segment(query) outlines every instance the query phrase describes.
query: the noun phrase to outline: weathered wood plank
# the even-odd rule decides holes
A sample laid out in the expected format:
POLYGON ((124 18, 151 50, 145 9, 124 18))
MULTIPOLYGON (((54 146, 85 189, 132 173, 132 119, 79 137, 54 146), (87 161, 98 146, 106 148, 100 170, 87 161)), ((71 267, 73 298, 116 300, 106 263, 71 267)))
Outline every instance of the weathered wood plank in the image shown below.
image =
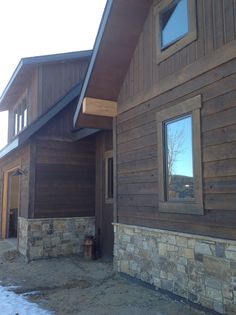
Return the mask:
POLYGON ((203 162, 216 161, 229 159, 236 158, 236 142, 232 142, 234 143, 226 143, 214 146, 211 146, 204 148, 203 153, 203 162))
POLYGON ((213 130, 209 131, 204 133, 202 139, 202 143, 203 147, 207 146, 220 144, 223 143, 236 141, 236 124, 213 130))
POLYGON ((142 160, 153 158, 156 158, 157 156, 157 148, 155 144, 154 146, 150 146, 134 151, 124 153, 117 156, 117 160, 118 164, 137 161, 142 160))
POLYGON ((130 151, 139 149, 144 147, 153 145, 157 143, 157 137, 156 132, 145 136, 125 143, 119 144, 117 145, 119 153, 129 152, 130 151))
POLYGON ((226 160, 210 162, 205 163, 203 170, 204 168, 203 174, 204 178, 216 177, 235 176, 236 174, 236 159, 231 159, 227 160, 226 158, 226 160))
POLYGON ((154 182, 154 183, 158 181, 158 173, 156 169, 153 170, 145 171, 134 172, 125 174, 119 174, 118 177, 118 185, 122 185, 126 183, 143 183, 154 182))
POLYGON ((236 194, 236 177, 221 177, 219 178, 215 177, 217 178, 204 179, 204 192, 207 193, 213 193, 211 194, 218 193, 232 193, 236 194))
POLYGON ((157 168, 157 161, 155 157, 153 158, 140 160, 138 161, 133 161, 125 163, 119 164, 118 167, 118 174, 123 174, 132 173, 138 171, 142 172, 143 171, 149 170, 157 168))

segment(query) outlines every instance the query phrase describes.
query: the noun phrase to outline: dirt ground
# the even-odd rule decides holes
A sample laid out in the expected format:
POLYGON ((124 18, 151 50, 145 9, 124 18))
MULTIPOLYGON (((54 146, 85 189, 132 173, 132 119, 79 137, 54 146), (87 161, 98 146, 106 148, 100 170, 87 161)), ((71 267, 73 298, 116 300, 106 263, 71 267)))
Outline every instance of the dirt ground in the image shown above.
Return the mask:
POLYGON ((5 241, 0 241, 0 286, 17 286, 12 290, 18 294, 26 294, 28 299, 36 303, 41 307, 56 315, 154 315, 202 315, 207 314, 201 311, 196 310, 185 304, 171 299, 164 295, 126 279, 116 274, 113 270, 111 263, 99 261, 86 261, 76 256, 65 258, 50 259, 35 261, 28 263, 14 250, 13 246, 5 241))

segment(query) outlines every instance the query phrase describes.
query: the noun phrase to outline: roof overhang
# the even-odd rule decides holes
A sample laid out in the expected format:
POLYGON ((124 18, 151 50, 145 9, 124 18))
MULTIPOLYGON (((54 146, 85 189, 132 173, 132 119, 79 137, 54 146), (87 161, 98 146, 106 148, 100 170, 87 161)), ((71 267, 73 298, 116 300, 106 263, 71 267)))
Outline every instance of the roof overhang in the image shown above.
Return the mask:
POLYGON ((6 110, 15 102, 22 92, 25 87, 27 81, 29 81, 38 65, 40 64, 53 63, 65 62, 80 59, 86 58, 90 58, 92 54, 92 50, 85 50, 87 51, 72 52, 68 53, 56 54, 49 55, 24 58, 21 59, 12 76, 9 81, 0 98, 0 111, 6 110))
POLYGON ((80 127, 79 117, 82 113, 82 105, 85 97, 90 97, 100 100, 117 101, 118 95, 129 66, 132 57, 151 5, 154 0, 108 0, 106 6, 96 39, 90 63, 74 117, 74 126, 80 127))

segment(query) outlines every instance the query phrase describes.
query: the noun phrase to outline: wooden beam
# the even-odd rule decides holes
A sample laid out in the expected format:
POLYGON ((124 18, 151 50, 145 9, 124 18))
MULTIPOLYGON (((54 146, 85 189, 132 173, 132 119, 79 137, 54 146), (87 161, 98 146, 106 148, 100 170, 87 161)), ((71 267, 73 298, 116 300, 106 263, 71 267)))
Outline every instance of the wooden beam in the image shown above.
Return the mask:
POLYGON ((86 97, 83 101, 83 113, 85 114, 99 116, 112 117, 116 117, 117 115, 117 103, 113 101, 104 100, 86 97))

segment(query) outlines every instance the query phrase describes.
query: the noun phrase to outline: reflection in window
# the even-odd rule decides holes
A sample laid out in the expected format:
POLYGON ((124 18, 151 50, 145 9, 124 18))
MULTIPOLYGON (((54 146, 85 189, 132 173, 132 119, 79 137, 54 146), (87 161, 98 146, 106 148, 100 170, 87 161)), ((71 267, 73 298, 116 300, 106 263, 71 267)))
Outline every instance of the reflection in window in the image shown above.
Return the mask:
POLYGON ((161 33, 161 48, 163 49, 169 46, 180 39, 187 34, 189 30, 188 19, 188 0, 176 0, 173 4, 166 9, 160 13, 161 33))
POLYGON ((18 131, 18 116, 17 112, 14 112, 14 116, 15 124, 14 129, 15 127, 14 131, 14 135, 17 135, 18 131))
POLYGON ((27 108, 25 108, 23 114, 23 127, 24 129, 27 125, 27 108))
POLYGON ((193 166, 193 157, 192 134, 192 115, 188 115, 178 119, 170 121, 165 123, 165 141, 166 155, 165 162, 166 184, 166 199, 170 201, 172 200, 185 199, 194 199, 194 189, 193 166))

